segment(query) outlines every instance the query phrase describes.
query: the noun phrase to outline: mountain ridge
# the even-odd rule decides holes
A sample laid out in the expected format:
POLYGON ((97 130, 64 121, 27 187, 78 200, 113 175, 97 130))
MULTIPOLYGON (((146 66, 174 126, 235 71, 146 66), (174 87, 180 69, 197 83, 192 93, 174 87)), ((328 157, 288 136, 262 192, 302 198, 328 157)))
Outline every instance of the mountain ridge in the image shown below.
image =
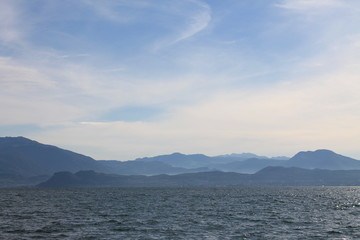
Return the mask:
POLYGON ((326 169, 333 170, 350 170, 355 168, 360 170, 360 161, 355 159, 338 154, 330 150, 324 149, 320 149, 315 151, 302 151, 296 154, 291 158, 287 162, 287 166, 290 166, 306 168, 323 168, 326 164, 326 169))
POLYGON ((325 149, 321 149, 314 151, 302 151, 287 160, 270 158, 249 153, 239 154, 233 154, 210 157, 203 154, 192 154, 188 155, 180 153, 175 153, 167 155, 161 155, 153 157, 146 157, 124 162, 116 161, 96 160, 90 157, 51 145, 47 145, 24 137, 0 137, 0 187, 25 182, 29 179, 39 179, 43 180, 45 175, 49 177, 56 172, 67 171, 73 173, 80 171, 89 170, 110 174, 127 175, 145 175, 149 176, 163 174, 177 175, 187 173, 216 171, 246 173, 255 173, 267 167, 294 167, 310 169, 347 170, 360 169, 360 161, 352 158, 347 157, 325 149), (243 159, 244 156, 248 157, 255 156, 255 158, 243 159))
POLYGON ((81 171, 74 174, 67 172, 62 172, 56 173, 48 180, 37 185, 37 187, 46 188, 83 187, 208 187, 231 186, 360 186, 360 170, 334 170, 312 169, 305 169, 294 167, 287 168, 285 167, 267 167, 253 174, 245 174, 230 172, 213 171, 209 172, 189 173, 174 175, 163 175, 148 176, 130 175, 126 176, 122 175, 112 175, 90 171, 81 171))
POLYGON ((27 177, 31 176, 51 174, 60 171, 72 171, 87 170, 108 171, 105 167, 95 160, 90 157, 54 146, 40 143, 39 142, 22 137, 6 137, 4 138, 0 138, 0 172, 8 172, 17 173, 27 177))

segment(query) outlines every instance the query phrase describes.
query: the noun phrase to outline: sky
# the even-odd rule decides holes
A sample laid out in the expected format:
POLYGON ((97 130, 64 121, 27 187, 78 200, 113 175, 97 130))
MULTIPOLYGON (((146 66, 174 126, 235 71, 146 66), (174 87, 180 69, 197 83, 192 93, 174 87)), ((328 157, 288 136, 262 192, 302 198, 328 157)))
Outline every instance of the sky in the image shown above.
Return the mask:
POLYGON ((356 0, 116 0, 0 0, 0 136, 24 136, 43 143, 54 145, 100 159, 129 160, 141 157, 179 152, 187 154, 201 153, 211 156, 223 154, 248 152, 270 156, 292 156, 300 151, 329 149, 360 160, 360 1, 356 0))

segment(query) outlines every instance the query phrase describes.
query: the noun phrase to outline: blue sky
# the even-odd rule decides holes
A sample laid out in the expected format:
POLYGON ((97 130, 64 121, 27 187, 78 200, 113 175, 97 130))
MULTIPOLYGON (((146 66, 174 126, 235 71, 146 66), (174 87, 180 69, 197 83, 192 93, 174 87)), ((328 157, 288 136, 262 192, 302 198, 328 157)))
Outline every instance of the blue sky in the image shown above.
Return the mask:
POLYGON ((73 0, 52 1, 1 0, 0 22, 0 131, 2 136, 23 136, 89 155, 97 159, 127 160, 142 157, 177 152, 213 155, 237 152, 251 152, 267 156, 284 155, 292 156, 299 151, 325 148, 360 159, 360 28, 360 2, 356 0, 227 0, 220 1, 184 0, 73 0))

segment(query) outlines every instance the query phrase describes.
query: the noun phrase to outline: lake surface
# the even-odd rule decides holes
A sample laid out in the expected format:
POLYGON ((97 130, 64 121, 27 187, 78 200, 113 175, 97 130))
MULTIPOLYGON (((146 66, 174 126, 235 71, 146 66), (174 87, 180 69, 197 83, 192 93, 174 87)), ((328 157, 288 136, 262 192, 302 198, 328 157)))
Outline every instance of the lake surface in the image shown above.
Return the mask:
POLYGON ((0 239, 147 239, 303 239, 360 239, 360 187, 353 187, 226 187, 222 188, 119 188, 57 189, 0 189, 0 239))

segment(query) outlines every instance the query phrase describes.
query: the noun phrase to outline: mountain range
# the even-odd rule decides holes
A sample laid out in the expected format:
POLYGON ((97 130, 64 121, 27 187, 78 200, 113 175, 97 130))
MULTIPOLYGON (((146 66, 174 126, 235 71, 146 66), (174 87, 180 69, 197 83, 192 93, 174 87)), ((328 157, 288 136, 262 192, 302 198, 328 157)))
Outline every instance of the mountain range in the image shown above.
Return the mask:
POLYGON ((271 158, 264 156, 259 156, 252 153, 232 154, 211 157, 201 154, 194 154, 188 155, 179 153, 141 158, 124 162, 113 160, 96 160, 90 157, 54 146, 43 144, 24 137, 0 137, 0 187, 34 185, 49 179, 54 174, 58 172, 67 172, 70 174, 76 174, 76 172, 91 171, 98 174, 105 174, 111 176, 114 174, 127 176, 134 175, 144 175, 144 177, 160 178, 153 175, 170 175, 197 174, 211 172, 233 172, 245 174, 257 174, 267 167, 281 167, 283 170, 288 168, 305 169, 344 170, 360 170, 360 161, 344 156, 340 155, 329 150, 321 150, 301 152, 290 158, 284 157, 279 157, 271 158))
POLYGON ((305 169, 293 167, 288 168, 282 167, 267 167, 253 174, 245 174, 229 172, 214 171, 208 172, 190 173, 174 175, 157 175, 153 176, 133 175, 119 175, 99 173, 92 171, 80 171, 74 174, 69 172, 60 172, 56 173, 48 180, 38 185, 38 187, 54 188, 77 187, 189 187, 240 186, 360 186, 360 170, 339 170, 305 169))
POLYGON ((107 167, 106 167, 98 161, 96 161, 90 157, 53 146, 42 144, 32 140, 22 137, 6 137, 4 138, 0 138, 0 173, 17 174, 26 177, 41 175, 48 175, 60 171, 68 171, 73 172, 83 170, 95 170, 103 172, 107 172, 107 167))

